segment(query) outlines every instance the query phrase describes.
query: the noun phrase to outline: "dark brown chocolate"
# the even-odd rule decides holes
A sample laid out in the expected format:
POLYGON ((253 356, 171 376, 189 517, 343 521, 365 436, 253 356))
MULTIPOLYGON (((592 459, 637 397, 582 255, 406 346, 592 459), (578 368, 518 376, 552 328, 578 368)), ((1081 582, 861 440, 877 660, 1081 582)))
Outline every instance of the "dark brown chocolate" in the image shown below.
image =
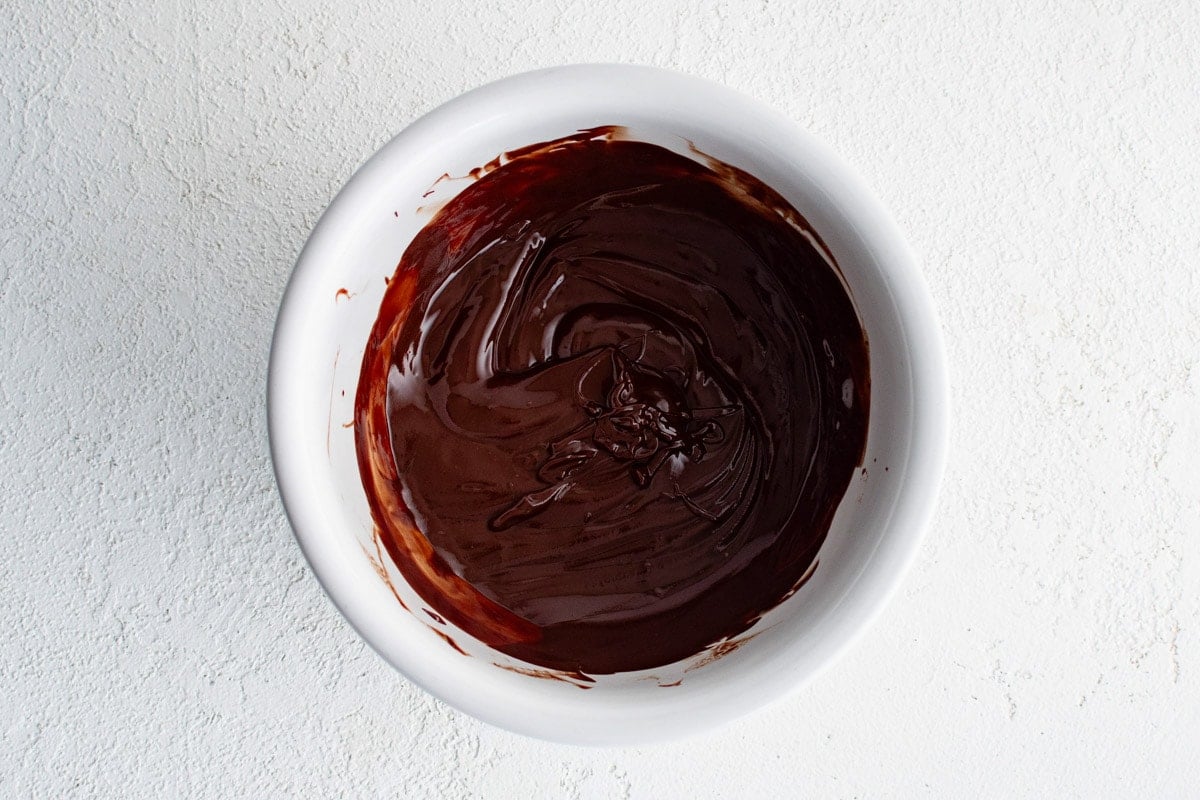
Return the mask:
POLYGON ((684 658, 743 630, 792 591, 811 566, 864 451, 868 419, 869 375, 867 343, 853 304, 814 232, 779 195, 746 173, 712 161, 708 165, 606 127, 505 155, 441 210, 410 244, 388 286, 365 356, 355 405, 361 472, 382 541, 408 581, 444 618, 513 657, 550 669, 597 674, 655 667, 684 658))

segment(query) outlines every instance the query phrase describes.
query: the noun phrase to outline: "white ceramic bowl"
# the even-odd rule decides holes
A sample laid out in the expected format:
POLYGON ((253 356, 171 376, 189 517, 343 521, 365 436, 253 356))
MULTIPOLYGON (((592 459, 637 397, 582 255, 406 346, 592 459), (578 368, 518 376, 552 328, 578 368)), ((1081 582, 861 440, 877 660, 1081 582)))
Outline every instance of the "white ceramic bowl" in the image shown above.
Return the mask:
POLYGON ((576 743, 627 744, 691 734, 735 718, 800 687, 843 652, 882 609, 913 559, 932 510, 945 459, 948 411, 947 382, 939 330, 923 277, 899 230, 862 181, 837 156, 773 110, 719 85, 667 71, 635 66, 588 65, 554 68, 511 77, 464 94, 414 122, 361 167, 324 213, 299 258, 282 302, 271 354, 268 407, 271 448, 280 491, 299 543, 326 591, 363 638, 409 679, 461 710, 504 728, 547 739, 576 743), (522 665, 421 612, 426 607, 373 542, 373 526, 359 475, 352 428, 354 398, 363 350, 386 284, 411 238, 431 218, 431 204, 460 190, 466 181, 440 181, 434 197, 424 197, 441 175, 462 176, 507 150, 608 123, 629 126, 637 138, 684 150, 689 140, 703 152, 753 174, 781 193, 813 224, 835 256, 862 316, 871 346, 871 408, 865 475, 855 475, 819 555, 819 568, 799 592, 766 615, 750 632, 760 634, 719 659, 701 655, 661 669, 599 677, 592 688, 512 670, 522 665), (449 635, 468 655, 450 647, 438 632, 449 635))

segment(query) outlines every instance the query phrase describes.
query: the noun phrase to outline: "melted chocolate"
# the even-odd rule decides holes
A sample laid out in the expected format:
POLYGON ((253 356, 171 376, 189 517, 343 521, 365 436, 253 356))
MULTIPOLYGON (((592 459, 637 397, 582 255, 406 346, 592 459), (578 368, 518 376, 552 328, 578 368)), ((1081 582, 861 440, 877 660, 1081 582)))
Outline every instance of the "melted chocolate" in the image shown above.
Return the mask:
POLYGON ((447 620, 511 656, 552 670, 604 673, 650 668, 685 658, 744 630, 793 591, 809 569, 864 452, 868 419, 869 376, 866 340, 851 300, 811 228, 781 197, 749 175, 714 161, 708 166, 663 148, 621 138, 621 129, 599 129, 508 154, 439 211, 408 247, 390 283, 364 357, 355 413, 361 471, 381 538, 408 581, 447 620))

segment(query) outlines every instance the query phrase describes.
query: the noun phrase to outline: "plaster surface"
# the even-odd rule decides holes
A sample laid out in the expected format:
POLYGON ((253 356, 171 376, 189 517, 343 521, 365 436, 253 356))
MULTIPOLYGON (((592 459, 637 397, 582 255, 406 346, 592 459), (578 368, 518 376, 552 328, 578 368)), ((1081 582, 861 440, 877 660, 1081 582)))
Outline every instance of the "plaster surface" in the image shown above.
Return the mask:
POLYGON ((758 797, 1195 797, 1200 780, 1200 257, 1200 6, 1189 2, 852 2, 440 2, 282 3, 7 0, 0 6, 0 767, 1 797, 432 797, 697 798, 758 797), (275 492, 265 437, 264 380, 274 312, 293 261, 320 212, 361 161, 420 113, 486 80, 553 63, 612 60, 664 65, 717 80, 773 104, 845 155, 892 210, 921 259, 946 328, 955 410, 950 464, 938 512, 917 566, 879 623, 838 664, 798 695, 714 733, 654 748, 585 750, 531 741, 465 718, 406 683, 361 642, 322 593, 293 540, 275 492))

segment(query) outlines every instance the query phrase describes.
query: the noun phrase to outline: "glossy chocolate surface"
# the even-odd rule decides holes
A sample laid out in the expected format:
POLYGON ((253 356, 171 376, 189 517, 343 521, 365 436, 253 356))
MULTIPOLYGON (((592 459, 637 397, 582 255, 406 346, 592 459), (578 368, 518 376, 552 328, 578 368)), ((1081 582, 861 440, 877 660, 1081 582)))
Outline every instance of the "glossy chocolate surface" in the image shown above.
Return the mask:
POLYGON ((506 154, 436 214, 409 246, 390 282, 364 358, 355 412, 360 466, 381 539, 407 580, 440 615, 503 652, 543 667, 597 674, 649 668, 679 660, 743 631, 795 589, 810 568, 865 449, 869 401, 868 348, 855 308, 814 231, 778 194, 744 172, 625 138, 621 129, 605 128, 506 154))

